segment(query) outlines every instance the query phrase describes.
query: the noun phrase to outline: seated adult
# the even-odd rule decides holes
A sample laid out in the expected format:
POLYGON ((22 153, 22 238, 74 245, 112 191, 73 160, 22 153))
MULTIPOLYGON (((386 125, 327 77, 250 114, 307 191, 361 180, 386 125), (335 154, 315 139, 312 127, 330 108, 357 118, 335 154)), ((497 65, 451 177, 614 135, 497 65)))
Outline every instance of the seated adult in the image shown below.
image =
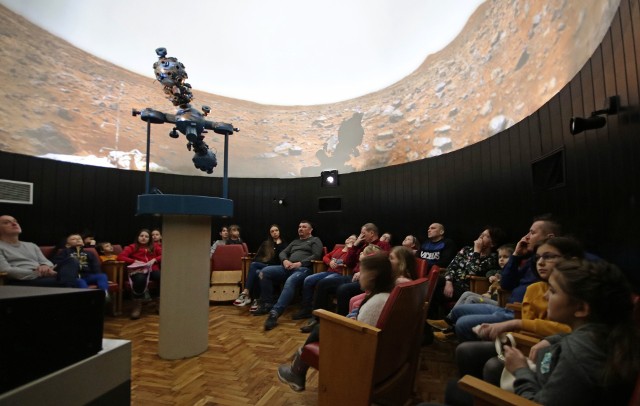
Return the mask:
POLYGON ((92 252, 84 249, 85 246, 81 234, 71 234, 66 238, 65 247, 57 251, 52 260, 60 274, 72 274, 76 277, 79 276, 80 287, 86 288, 90 285, 96 285, 100 290, 104 291, 106 300, 110 300, 108 291, 109 285, 107 275, 102 272, 99 258, 92 252))
MULTIPOLYGON (((337 309, 337 313, 343 315, 347 315, 349 311, 349 302, 352 297, 358 294, 362 293, 358 282, 359 276, 359 263, 360 253, 364 250, 367 245, 372 244, 376 245, 386 252, 390 251, 391 247, 388 243, 379 239, 379 231, 377 226, 372 223, 367 223, 361 227, 361 231, 354 244, 348 251, 345 261, 346 266, 353 270, 353 275, 324 279, 319 282, 316 287, 315 298, 313 304, 313 309, 320 309, 333 310, 329 300, 332 294, 336 294, 338 304, 337 309)), ((310 332, 318 320, 312 317, 307 324, 301 328, 302 332, 310 332)))
POLYGON ((257 283, 257 277, 260 270, 270 265, 278 265, 280 262, 279 255, 287 245, 286 241, 281 236, 278 224, 272 224, 269 229, 269 236, 259 247, 247 273, 245 285, 244 289, 239 296, 233 303, 236 306, 242 307, 251 303, 250 312, 255 312, 258 307, 258 299, 260 296, 260 283, 257 283))
POLYGON ((125 247, 121 253, 117 256, 118 261, 123 261, 127 264, 129 281, 130 281, 133 298, 133 306, 130 318, 135 319, 140 318, 142 307, 142 300, 151 298, 148 286, 150 279, 160 283, 160 267, 162 252, 162 247, 156 244, 151 241, 150 232, 148 229, 141 229, 137 236, 136 242, 125 247))
POLYGON ((505 234, 499 227, 486 227, 472 245, 462 248, 447 267, 446 271, 442 277, 438 279, 429 311, 430 314, 436 314, 444 303, 458 300, 462 294, 470 289, 469 276, 484 276, 491 270, 499 269, 497 255, 494 249, 501 244, 505 234))
MULTIPOLYGON (((381 253, 365 257, 360 262, 360 270, 362 274, 359 280, 363 290, 368 292, 357 316, 357 320, 370 325, 376 325, 388 298, 395 285, 395 279, 389 259, 386 255, 381 253)), ((309 366, 301 358, 302 346, 295 354, 291 363, 278 366, 278 377, 282 382, 287 384, 295 391, 305 390, 306 376, 309 366)), ((320 341, 319 323, 309 335, 303 346, 310 343, 320 341)), ((357 346, 357 343, 346 343, 344 344, 357 346)))
POLYGON ((337 278, 342 277, 342 271, 344 266, 344 262, 349 250, 353 245, 357 237, 353 234, 346 238, 344 247, 338 247, 324 256, 323 261, 327 267, 326 271, 313 274, 306 277, 303 283, 302 300, 300 310, 291 317, 294 320, 306 319, 312 317, 312 304, 313 296, 317 283, 322 280, 328 278, 337 278))
POLYGON ((277 326, 277 321, 288 305, 292 302, 296 289, 301 286, 304 280, 312 272, 312 261, 321 259, 323 246, 320 239, 312 235, 313 228, 309 221, 304 220, 299 223, 298 230, 298 239, 292 241, 279 255, 282 265, 274 265, 263 268, 259 274, 261 289, 261 300, 260 307, 252 314, 256 315, 269 314, 264 325, 264 330, 271 330, 277 326), (274 284, 285 282, 281 294, 274 305, 274 284))
POLYGON ((455 243, 449 238, 445 238, 445 229, 443 225, 439 223, 433 223, 428 227, 427 234, 427 241, 422 244, 417 254, 419 258, 424 259, 428 264, 429 268, 434 265, 436 265, 442 268, 446 268, 455 256, 457 251, 455 243))
MULTIPOLYGON (((529 231, 517 244, 515 250, 502 270, 500 282, 502 288, 512 291, 508 303, 521 302, 527 287, 531 284, 539 280, 535 265, 536 261, 533 255, 533 247, 544 239, 560 235, 560 226, 549 217, 545 216, 534 219, 529 231)), ((459 340, 475 340, 476 336, 472 328, 483 323, 493 323, 513 319, 513 312, 495 305, 479 303, 456 306, 452 309, 449 323, 455 325, 455 334, 459 340)))
POLYGON ((55 287, 83 287, 77 276, 77 269, 71 275, 58 273, 55 269, 52 262, 45 258, 38 246, 32 243, 20 241, 19 236, 22 231, 18 221, 10 215, 1 215, 0 220, 0 272, 7 272, 7 284, 32 286, 55 287))

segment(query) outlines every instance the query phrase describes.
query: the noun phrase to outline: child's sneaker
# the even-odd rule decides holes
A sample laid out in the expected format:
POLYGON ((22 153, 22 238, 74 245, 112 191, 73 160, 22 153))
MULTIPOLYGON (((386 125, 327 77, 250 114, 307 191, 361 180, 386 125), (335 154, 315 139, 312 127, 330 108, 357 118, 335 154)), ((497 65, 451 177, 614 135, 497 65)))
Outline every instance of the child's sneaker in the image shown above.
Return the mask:
POLYGON ((257 299, 254 299, 252 303, 249 311, 252 313, 256 311, 259 307, 259 303, 257 299))
POLYGON ((251 298, 249 298, 247 294, 241 293, 237 299, 233 302, 233 305, 241 307, 251 303, 251 298))

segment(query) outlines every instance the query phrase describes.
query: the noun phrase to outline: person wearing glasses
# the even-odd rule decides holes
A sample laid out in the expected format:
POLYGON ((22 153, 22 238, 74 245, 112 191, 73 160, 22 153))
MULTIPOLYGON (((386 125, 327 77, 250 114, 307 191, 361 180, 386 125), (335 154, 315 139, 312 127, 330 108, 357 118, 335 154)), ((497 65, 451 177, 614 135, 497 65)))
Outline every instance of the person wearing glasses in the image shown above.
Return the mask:
MULTIPOLYGON (((528 233, 519 240, 513 253, 502 270, 500 282, 502 289, 511 290, 511 295, 507 303, 522 302, 526 290, 529 285, 540 280, 539 276, 536 270, 536 259, 534 255, 534 247, 542 241, 560 234, 560 225, 548 216, 535 218, 528 233)), ((479 339, 473 331, 473 328, 484 323, 495 323, 507 320, 513 319, 513 313, 495 305, 480 303, 464 304, 454 307, 445 321, 454 327, 455 335, 460 341, 475 340, 479 339)))

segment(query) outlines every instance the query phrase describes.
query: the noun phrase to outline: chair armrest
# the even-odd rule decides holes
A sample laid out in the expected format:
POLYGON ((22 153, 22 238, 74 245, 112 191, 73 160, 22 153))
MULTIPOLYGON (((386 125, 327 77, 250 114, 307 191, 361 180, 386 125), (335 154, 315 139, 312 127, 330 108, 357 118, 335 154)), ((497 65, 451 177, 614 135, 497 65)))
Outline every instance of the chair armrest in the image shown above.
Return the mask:
POLYGON ((488 278, 472 275, 469 278, 470 287, 470 291, 475 292, 473 293, 483 294, 487 292, 489 288, 490 284, 488 278))
POLYGON ((321 260, 312 260, 312 270, 314 274, 326 271, 327 267, 325 263, 321 260))
POLYGON ((121 288, 123 282, 125 263, 124 261, 106 261, 101 264, 101 268, 103 272, 107 275, 109 281, 116 282, 121 288))
POLYGON ((4 285, 5 283, 5 279, 7 278, 8 274, 8 272, 0 272, 0 285, 4 285))
POLYGON ((488 405, 507 406, 511 405, 526 406, 534 406, 539 404, 502 389, 484 381, 469 375, 464 375, 458 382, 458 386, 465 391, 471 394, 474 398, 474 405, 478 406, 483 405, 488 405))
POLYGON ((511 310, 514 314, 514 319, 522 319, 522 303, 518 302, 514 302, 516 303, 508 303, 504 306, 507 310, 511 310))
POLYGON ((498 292, 498 302, 501 307, 505 307, 511 295, 511 291, 509 290, 505 290, 499 287, 498 292))
POLYGON ((516 346, 524 355, 528 356, 532 347, 540 342, 544 338, 524 331, 514 332, 512 334, 516 342, 516 346))
POLYGON ((324 309, 317 309, 312 312, 316 316, 321 320, 327 320, 326 324, 327 323, 333 323, 358 332, 363 332, 369 334, 377 335, 381 330, 375 327, 365 323, 328 311, 324 309))

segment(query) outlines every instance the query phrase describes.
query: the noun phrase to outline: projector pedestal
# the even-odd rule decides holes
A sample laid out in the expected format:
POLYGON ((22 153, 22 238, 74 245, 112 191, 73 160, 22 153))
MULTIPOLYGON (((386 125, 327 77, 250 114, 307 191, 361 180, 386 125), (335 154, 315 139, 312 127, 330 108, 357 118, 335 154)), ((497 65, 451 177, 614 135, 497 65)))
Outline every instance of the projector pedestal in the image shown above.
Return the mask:
POLYGON ((208 330, 209 301, 208 294, 210 271, 211 216, 231 216, 233 212, 233 202, 227 199, 199 196, 169 195, 139 195, 138 200, 138 214, 163 214, 163 251, 161 268, 159 344, 159 357, 166 359, 180 359, 197 355, 208 349, 208 330))

